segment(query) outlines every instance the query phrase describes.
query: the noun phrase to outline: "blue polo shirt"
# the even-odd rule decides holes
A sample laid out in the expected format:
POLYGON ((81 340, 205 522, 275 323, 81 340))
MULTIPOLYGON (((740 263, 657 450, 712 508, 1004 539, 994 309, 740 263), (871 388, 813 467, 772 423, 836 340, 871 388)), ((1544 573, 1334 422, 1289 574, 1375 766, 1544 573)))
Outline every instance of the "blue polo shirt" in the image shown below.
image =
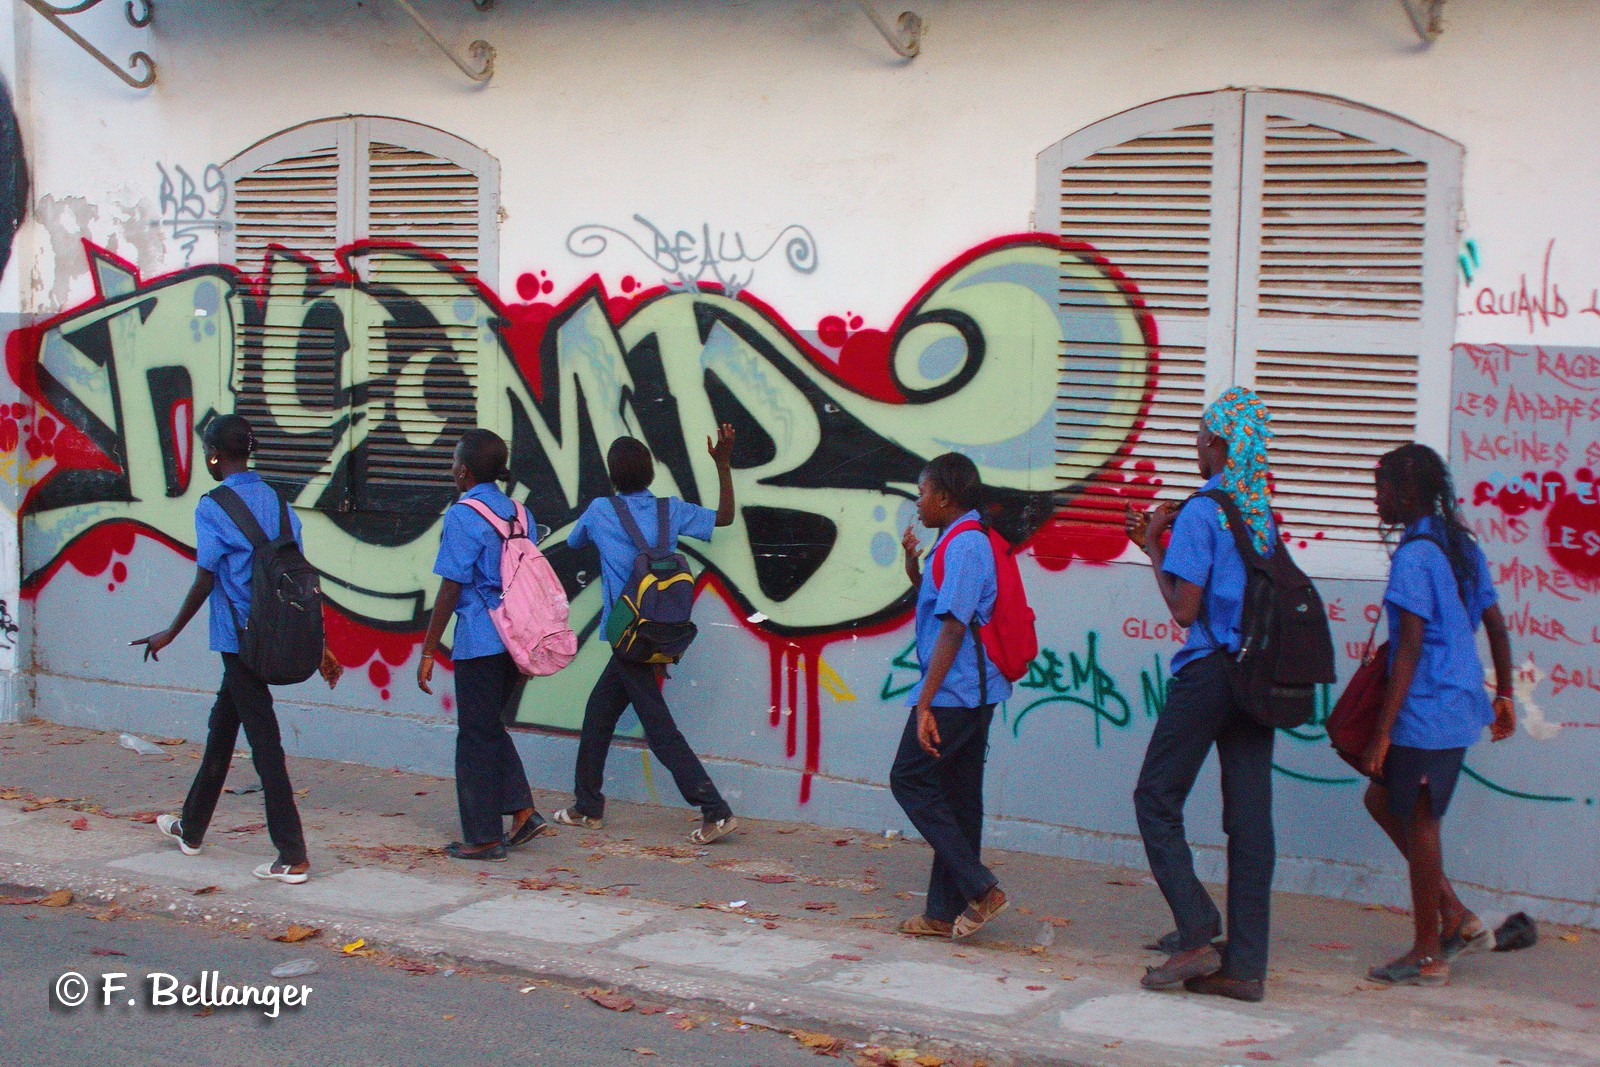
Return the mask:
MULTIPOLYGON (((201 498, 195 512, 197 565, 215 575, 215 583, 208 602, 210 650, 223 653, 239 653, 238 624, 248 619, 252 598, 250 585, 254 550, 248 539, 217 502, 208 495, 201 498)), ((222 483, 240 495, 270 541, 278 536, 281 516, 279 496, 255 471, 246 471, 228 476, 222 483)), ((301 536, 301 522, 291 509, 289 514, 291 529, 297 544, 301 536)))
MULTIPOLYGON (((1247 572, 1231 531, 1225 526, 1221 507, 1211 498, 1201 497, 1185 502, 1172 526, 1171 537, 1163 563, 1163 572, 1203 588, 1203 613, 1189 629, 1186 642, 1172 660, 1170 669, 1174 675, 1186 664, 1220 650, 1237 650, 1247 572)), ((1200 493, 1220 487, 1220 474, 1203 483, 1200 493)))
POLYGON ((960 522, 980 520, 979 511, 971 510, 944 531, 935 546, 948 541, 944 550, 942 583, 935 587, 930 556, 919 585, 915 621, 916 647, 923 675, 907 695, 907 706, 917 705, 936 643, 946 618, 954 618, 966 628, 961 646, 930 706, 972 708, 1001 702, 1011 697, 1012 687, 974 637, 969 625, 975 618, 980 627, 992 617, 998 590, 993 551, 982 530, 968 530, 952 537, 949 532, 960 522), (987 692, 981 690, 978 663, 979 655, 984 657, 987 674, 987 692))
MULTIPOLYGON (((569 545, 577 549, 593 544, 600 556, 603 602, 599 631, 603 634, 610 610, 629 579, 639 551, 624 528, 609 497, 593 500, 567 537, 569 545)), ((679 536, 685 536, 706 542, 712 541, 716 520, 716 511, 672 497, 669 501, 669 550, 675 550, 679 536)), ((646 489, 621 496, 648 543, 654 545, 658 534, 657 497, 646 489)))
POLYGON ((1426 749, 1469 748, 1493 718, 1492 703, 1484 687, 1484 670, 1474 636, 1484 611, 1498 601, 1483 551, 1473 542, 1468 547, 1471 576, 1463 598, 1445 551, 1424 536, 1445 540, 1443 523, 1437 516, 1427 516, 1408 527, 1393 557, 1384 599, 1388 617, 1391 667, 1399 628, 1399 609, 1410 612, 1424 619, 1422 655, 1390 739, 1394 744, 1426 749))
MULTIPOLYGON (((451 658, 461 660, 500 654, 507 651, 488 613, 502 601, 501 565, 502 539, 489 522, 470 507, 458 502, 446 509, 433 574, 461 584, 461 594, 455 610, 456 619, 451 658)), ((508 496, 493 483, 480 483, 462 494, 462 499, 479 500, 498 516, 509 521, 515 514, 515 506, 508 496)))

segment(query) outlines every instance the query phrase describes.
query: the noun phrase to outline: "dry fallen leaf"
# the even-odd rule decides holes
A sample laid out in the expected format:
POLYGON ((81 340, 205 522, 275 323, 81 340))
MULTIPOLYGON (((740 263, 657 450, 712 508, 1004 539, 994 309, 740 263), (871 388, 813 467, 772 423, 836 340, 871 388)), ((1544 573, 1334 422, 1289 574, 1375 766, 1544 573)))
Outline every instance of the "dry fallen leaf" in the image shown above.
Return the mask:
POLYGON ((832 953, 831 958, 835 960, 853 961, 858 962, 864 958, 858 954, 838 953, 832 953))
POLYGON ((9 905, 21 905, 25 906, 39 903, 42 898, 38 897, 4 896, 0 896, 0 906, 9 905))
POLYGON ((837 908, 837 904, 833 902, 806 901, 800 905, 804 910, 817 911, 825 911, 832 910, 837 908))
POLYGON ((1558 939, 1570 943, 1577 943, 1581 940, 1580 935, 1573 933, 1558 934, 1558 939))
POLYGON ((1310 947, 1325 951, 1347 950, 1353 947, 1350 943, 1335 941, 1314 943, 1310 947))
POLYGON ((70 823, 71 829, 78 831, 87 831, 89 827, 86 816, 79 816, 70 823))
POLYGON ((646 1047, 637 1047, 630 1050, 641 1056, 654 1056, 658 1054, 655 1051, 646 1047))
POLYGON ((70 906, 75 898, 71 890, 61 889, 47 895, 38 901, 42 906, 56 908, 70 906))
POLYGON ((124 956, 127 954, 119 950, 104 948, 91 948, 91 955, 103 957, 119 956, 124 956))
POLYGON ((193 890, 193 895, 199 896, 202 895, 207 895, 218 892, 220 887, 216 885, 209 885, 193 890))
POLYGON ((750 876, 745 880, 768 884, 778 884, 792 882, 796 880, 794 876, 779 874, 761 874, 759 875, 750 876))
POLYGON ((916 1057, 913 1062, 920 1067, 942 1067, 947 1062, 945 1059, 929 1054, 924 1054, 916 1057))
POLYGON ((275 936, 272 940, 286 943, 295 943, 316 937, 322 932, 320 928, 291 924, 283 934, 275 936))
POLYGON ((1031 984, 1025 986, 1025 989, 1032 991, 1043 991, 1046 987, 1043 985, 1037 985, 1031 984))
POLYGON ((254 823, 235 826, 223 832, 232 833, 248 833, 255 832, 266 829, 265 823, 254 823))
POLYGON ((1041 921, 1055 927, 1065 927, 1071 925, 1072 920, 1070 919, 1052 915, 1043 915, 1039 917, 1041 921))
POLYGON ((348 955, 357 953, 365 947, 365 942, 364 938, 359 938, 342 946, 342 951, 348 955))
POLYGON ((686 1018, 677 1019, 673 1024, 674 1028, 681 1031, 687 1031, 695 1029, 698 1024, 693 1020, 686 1018))
POLYGON ((592 987, 581 991, 584 997, 594 1003, 609 1010, 620 1012, 630 1011, 636 1006, 632 999, 613 990, 592 987))
POLYGON ((186 743, 185 739, 179 738, 165 738, 163 739, 155 739, 155 743, 159 745, 170 746, 179 746, 186 743))
POLYGON ((806 1047, 820 1054, 830 1055, 839 1051, 843 1043, 839 1037, 823 1033, 800 1030, 796 1030, 791 1033, 796 1040, 806 1047))

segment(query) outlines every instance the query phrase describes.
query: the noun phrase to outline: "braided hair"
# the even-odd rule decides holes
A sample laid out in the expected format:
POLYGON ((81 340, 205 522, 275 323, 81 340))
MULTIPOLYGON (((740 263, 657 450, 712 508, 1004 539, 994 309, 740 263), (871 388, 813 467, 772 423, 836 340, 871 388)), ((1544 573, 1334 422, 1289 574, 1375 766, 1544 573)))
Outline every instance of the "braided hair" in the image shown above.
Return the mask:
POLYGON ((1377 463, 1377 478, 1408 491, 1411 499, 1425 509, 1424 513, 1438 518, 1444 534, 1443 547, 1463 601, 1475 577, 1472 549, 1477 541, 1461 518, 1452 478, 1444 460, 1434 449, 1419 443, 1409 443, 1384 454, 1377 463))

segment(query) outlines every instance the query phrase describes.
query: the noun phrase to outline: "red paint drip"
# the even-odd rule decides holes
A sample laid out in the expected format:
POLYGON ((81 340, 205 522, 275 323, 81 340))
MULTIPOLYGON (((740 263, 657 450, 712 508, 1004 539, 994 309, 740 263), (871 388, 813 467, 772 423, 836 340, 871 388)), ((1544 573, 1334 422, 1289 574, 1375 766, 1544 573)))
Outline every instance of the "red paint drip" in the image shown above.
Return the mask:
POLYGON ((774 633, 748 621, 751 605, 741 602, 716 574, 707 572, 700 576, 696 595, 709 588, 717 594, 743 628, 767 645, 769 662, 769 725, 775 729, 784 726, 787 758, 803 753, 799 803, 808 803, 812 794, 812 780, 819 769, 822 740, 820 693, 820 673, 824 648, 835 641, 887 633, 901 628, 910 616, 910 611, 867 625, 832 633, 789 636, 774 633), (803 716, 805 732, 803 747, 799 737, 800 720, 803 716), (802 673, 805 679, 803 691, 799 683, 802 673))

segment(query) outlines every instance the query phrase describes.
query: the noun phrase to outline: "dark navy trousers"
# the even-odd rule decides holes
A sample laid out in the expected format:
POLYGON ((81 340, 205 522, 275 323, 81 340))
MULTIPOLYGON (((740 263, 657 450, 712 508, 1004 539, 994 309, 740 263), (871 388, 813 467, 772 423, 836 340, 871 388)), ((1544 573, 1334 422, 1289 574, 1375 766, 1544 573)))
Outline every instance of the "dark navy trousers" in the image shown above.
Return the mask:
POLYGON ((995 706, 991 704, 978 708, 932 707, 940 738, 938 759, 925 752, 918 743, 916 710, 911 711, 890 774, 891 791, 916 829, 934 851, 925 914, 930 919, 952 921, 998 882, 981 861, 984 769, 987 751, 987 737, 995 706))
POLYGON ((644 730, 649 749, 669 772, 686 802, 700 808, 704 818, 714 822, 727 818, 732 811, 677 726, 661 692, 661 683, 654 668, 613 655, 591 693, 585 711, 575 769, 575 810, 590 818, 603 818, 605 802, 603 791, 604 768, 618 721, 631 704, 644 730))
POLYGON ((1224 830, 1227 836, 1227 942, 1222 973, 1237 979, 1264 979, 1267 971, 1271 886, 1276 857, 1272 815, 1272 759, 1275 731, 1251 719, 1233 700, 1225 653, 1215 653, 1185 665, 1172 680, 1164 709, 1152 734, 1134 795, 1135 811, 1151 872, 1172 911, 1184 950, 1199 947, 1220 934, 1221 915, 1196 874, 1184 827, 1184 807, 1208 753, 1215 744, 1220 764, 1224 830))
POLYGON ((508 652, 454 661, 458 729, 455 763, 458 803, 464 843, 474 846, 500 842, 505 833, 502 817, 534 806, 525 770, 505 723, 507 710, 520 695, 524 681, 508 652))
POLYGON ((224 676, 209 721, 207 741, 201 763, 184 802, 181 819, 183 837, 190 846, 201 845, 227 778, 241 725, 250 746, 252 761, 261 782, 269 835, 279 854, 279 862, 292 865, 307 861, 306 846, 287 767, 272 695, 267 683, 245 666, 237 653, 222 653, 224 676))

